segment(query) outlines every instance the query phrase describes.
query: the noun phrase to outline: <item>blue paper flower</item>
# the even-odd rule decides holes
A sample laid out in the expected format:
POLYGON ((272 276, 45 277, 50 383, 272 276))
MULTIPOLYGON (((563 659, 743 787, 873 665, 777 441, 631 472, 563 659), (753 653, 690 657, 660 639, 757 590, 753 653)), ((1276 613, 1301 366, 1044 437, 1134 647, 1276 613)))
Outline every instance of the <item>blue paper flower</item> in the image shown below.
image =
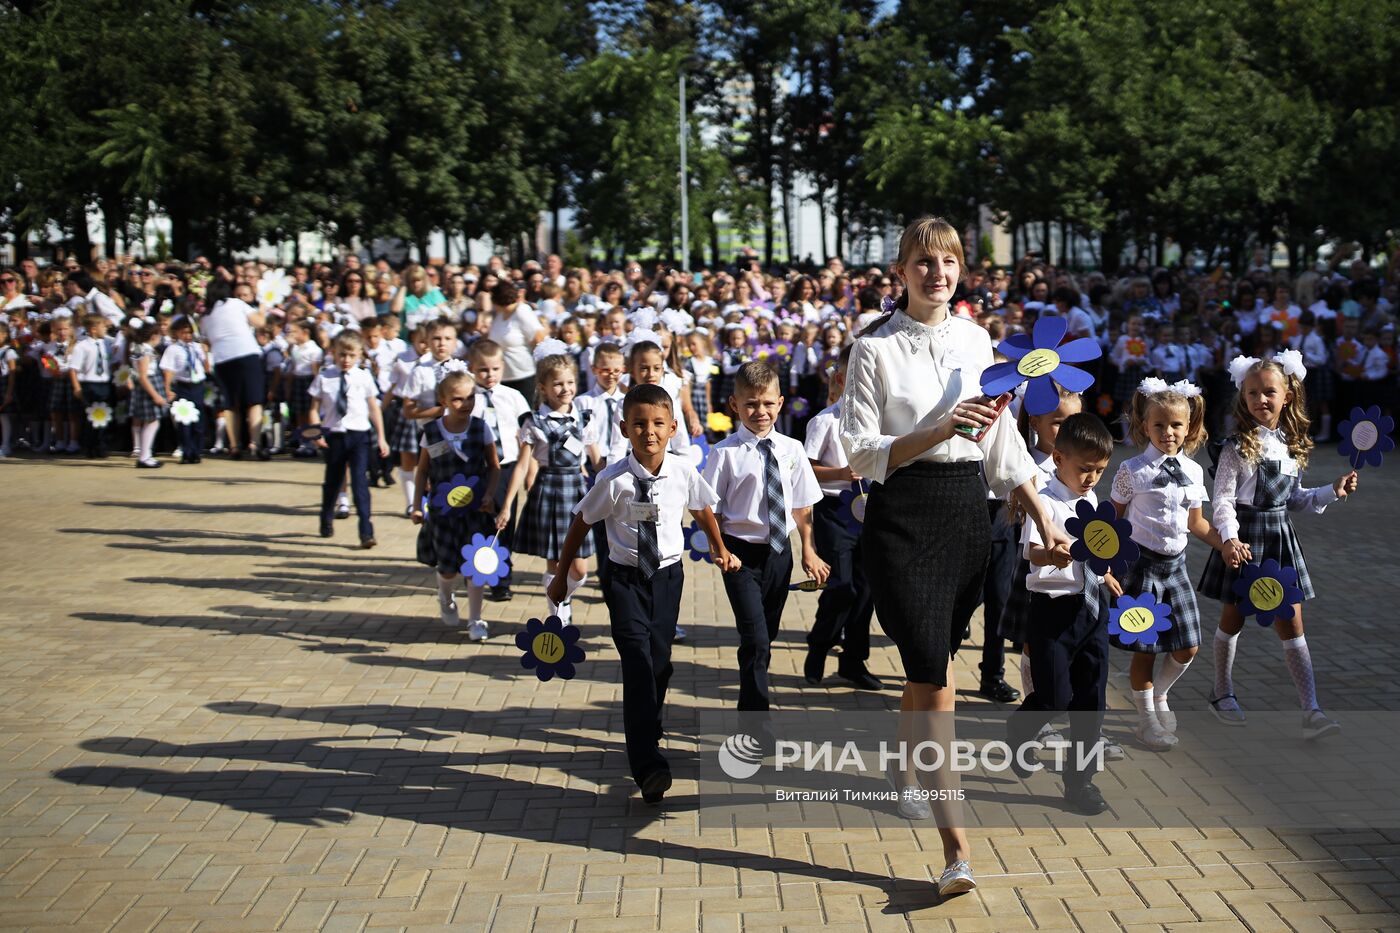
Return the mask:
POLYGON ((481 478, 477 476, 467 477, 459 472, 453 475, 449 481, 434 490, 431 500, 431 507, 440 513, 460 513, 478 509, 481 503, 480 492, 481 478))
POLYGON ((511 552, 497 543, 494 535, 488 537, 478 533, 473 535, 470 543, 460 550, 465 562, 460 566, 460 572, 471 584, 479 586, 496 586, 510 571, 509 560, 511 552))
POLYGON ((807 399, 801 396, 797 396, 790 401, 789 408, 791 414, 796 417, 802 417, 806 415, 810 412, 811 406, 807 399))
POLYGON ((847 530, 853 535, 860 535, 864 522, 869 490, 865 480, 852 481, 850 488, 841 492, 838 497, 839 505, 836 517, 843 522, 847 530))
POLYGON ((1364 410, 1359 407, 1353 408, 1349 418, 1339 426, 1340 441, 1337 451, 1342 455, 1348 457, 1354 470, 1368 465, 1380 467, 1384 453, 1395 449, 1395 442, 1390 435, 1395 430, 1394 418, 1382 414, 1380 406, 1372 406, 1364 410))
POLYGON ((1058 316, 1046 316, 1037 321, 1031 335, 1017 334, 1002 340, 998 348, 1010 361, 992 365, 983 372, 981 384, 984 394, 995 398, 1029 380, 1024 402, 1026 411, 1031 415, 1043 415, 1054 411, 1060 404, 1059 394, 1052 381, 1073 392, 1084 392, 1096 381, 1091 374, 1068 364, 1089 362, 1100 357, 1103 351, 1095 339, 1084 337, 1059 345, 1067 330, 1066 320, 1058 316))
POLYGON ((692 522, 685 531, 686 546, 692 560, 714 562, 710 552, 710 544, 708 538, 696 522, 692 522))
POLYGON ((1233 584, 1233 591, 1240 600, 1237 606, 1242 615, 1256 615, 1256 621, 1263 626, 1269 626, 1274 620, 1290 620, 1295 612, 1295 607, 1303 601, 1303 594, 1298 585, 1298 574, 1296 568, 1279 565, 1272 557, 1261 564, 1245 564, 1240 567, 1239 576, 1233 584))
POLYGON ((1085 562, 1094 573, 1105 574, 1111 570, 1116 576, 1123 576, 1130 565, 1136 562, 1140 555, 1139 547, 1131 538, 1131 522, 1118 518, 1112 502, 1105 500, 1095 508, 1082 499, 1076 506, 1076 515, 1067 519, 1065 525, 1066 531, 1076 539, 1072 544, 1070 552, 1072 559, 1085 562))
POLYGON ((1134 644, 1149 645, 1156 643, 1159 635, 1174 626, 1171 617, 1172 609, 1168 604, 1160 602, 1149 592, 1136 597, 1125 594, 1117 598, 1114 608, 1110 608, 1108 630, 1109 634, 1118 637, 1122 645, 1126 647, 1134 644))
POLYGON ((557 674, 561 679, 572 679, 576 673, 575 665, 585 660, 585 653, 577 644, 580 634, 578 628, 564 625, 558 616, 551 615, 542 621, 533 617, 527 622, 525 630, 517 633, 515 637, 515 644, 524 654, 520 665, 527 670, 533 670, 540 681, 548 681, 557 674))
POLYGON ((691 438, 692 446, 699 450, 699 458, 697 470, 703 471, 707 463, 711 448, 703 430, 701 435, 691 438))

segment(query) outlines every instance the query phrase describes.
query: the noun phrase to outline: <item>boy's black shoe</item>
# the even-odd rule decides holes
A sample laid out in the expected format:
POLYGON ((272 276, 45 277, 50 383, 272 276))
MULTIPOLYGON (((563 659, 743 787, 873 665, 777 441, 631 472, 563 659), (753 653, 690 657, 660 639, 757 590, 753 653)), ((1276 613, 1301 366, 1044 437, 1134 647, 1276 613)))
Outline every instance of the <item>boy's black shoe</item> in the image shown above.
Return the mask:
POLYGON ((1108 806, 1101 793, 1094 784, 1088 783, 1075 790, 1066 790, 1065 800, 1068 806, 1076 812, 1085 815, 1096 815, 1105 811, 1108 806))
POLYGON ((319 531, 320 538, 329 538, 333 536, 334 531, 334 527, 332 523, 322 520, 319 531))
POLYGON ((883 690, 886 685, 862 666, 858 669, 845 670, 838 668, 837 676, 848 682, 857 689, 875 691, 883 690))
POLYGON ((646 803, 654 805, 660 803, 664 797, 665 793, 672 785, 672 776, 669 770, 662 768, 654 771, 644 777, 640 784, 643 799, 646 803))
POLYGON ((489 587, 485 597, 488 601, 499 602, 509 601, 514 597, 509 585, 499 585, 494 587, 489 587))
POLYGON ((804 664, 804 678, 808 684, 814 686, 819 685, 824 676, 824 668, 826 656, 826 652, 813 649, 809 649, 804 664))
POLYGON ((1012 687, 1001 678, 982 681, 978 692, 980 696, 999 703, 1013 703, 1021 699, 1020 691, 1012 687))
POLYGON ((273 457, 271 452, 265 445, 259 445, 256 449, 256 455, 258 460, 263 461, 269 461, 273 457))

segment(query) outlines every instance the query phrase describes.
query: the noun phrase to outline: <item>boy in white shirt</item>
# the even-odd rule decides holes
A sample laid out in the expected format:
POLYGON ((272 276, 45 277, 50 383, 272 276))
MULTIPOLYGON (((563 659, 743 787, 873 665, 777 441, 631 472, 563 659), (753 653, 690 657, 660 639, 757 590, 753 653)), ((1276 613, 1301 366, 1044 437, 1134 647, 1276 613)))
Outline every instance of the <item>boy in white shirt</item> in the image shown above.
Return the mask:
POLYGON ((753 360, 739 368, 730 402, 742 427, 712 448, 703 476, 720 495, 718 516, 724 547, 742 561, 741 569, 723 578, 739 634, 740 711, 767 711, 770 705, 768 672, 772 646, 787 597, 792 567, 789 535, 795 524, 801 538, 803 571, 818 584, 825 584, 830 568, 815 552, 810 509, 823 495, 801 443, 774 430, 783 402, 777 373, 765 363, 753 360))
MULTIPOLYGON (((599 442, 590 453, 590 466, 595 474, 608 465, 625 458, 630 447, 628 436, 621 423, 624 393, 620 387, 621 378, 625 371, 625 358, 620 347, 612 343, 602 343, 592 350, 593 387, 578 401, 592 411, 592 423, 597 425, 599 442)), ((606 532, 601 524, 595 524, 593 531, 594 550, 597 558, 599 586, 604 586, 609 567, 606 532)))
POLYGON ((178 424, 182 464, 196 464, 201 461, 203 448, 204 390, 202 383, 207 379, 210 368, 209 357, 203 346, 194 340, 193 324, 188 317, 175 318, 170 327, 170 334, 174 341, 166 348, 161 357, 160 364, 164 380, 165 397, 190 401, 199 413, 199 418, 190 424, 178 424))
MULTIPOLYGON (((312 402, 309 389, 324 359, 324 352, 313 338, 315 327, 313 322, 304 319, 291 322, 288 329, 289 345, 285 364, 288 389, 286 394, 294 428, 298 429, 308 425, 312 402)), ((302 444, 293 452, 296 457, 315 457, 315 452, 309 444, 302 444)))
MULTIPOLYGON (((506 491, 519 453, 518 431, 521 417, 530 413, 530 403, 520 392, 501 382, 504 371, 504 350, 498 342, 482 338, 471 345, 468 356, 468 365, 476 383, 475 403, 471 416, 483 419, 494 434, 500 466, 500 480, 493 496, 499 509, 504 503, 506 491)), ((510 587, 511 574, 506 574, 497 585, 488 589, 486 598, 493 601, 509 601, 513 596, 510 587)), ((498 542, 508 549, 513 548, 516 520, 515 510, 512 506, 508 523, 499 535, 498 542)))
POLYGON ((563 543, 559 561, 560 571, 550 583, 547 596, 557 604, 567 598, 567 569, 592 527, 602 524, 610 541, 611 573, 600 576, 611 621, 611 634, 620 656, 623 680, 624 729, 630 769, 647 803, 658 804, 671 784, 669 765, 659 749, 664 700, 672 670, 670 655, 682 596, 684 538, 680 526, 688 509, 714 546, 713 558, 726 574, 738 569, 738 561, 725 547, 712 509, 719 502, 715 490, 697 473, 688 458, 667 454, 668 442, 678 428, 670 394, 658 385, 638 385, 627 393, 621 415, 631 452, 607 465, 575 509, 573 522, 563 543))
POLYGON ((368 371, 360 366, 364 348, 363 338, 357 332, 345 330, 338 335, 332 346, 335 366, 322 368, 307 391, 313 402, 309 412, 310 425, 323 429, 314 444, 326 451, 320 519, 320 536, 327 539, 333 535, 336 500, 349 469, 350 486, 357 515, 361 549, 369 549, 376 545, 371 517, 371 505, 367 477, 369 459, 374 448, 382 458, 388 454, 375 381, 368 371))
MULTIPOLYGON (((1025 555, 1033 567, 1026 580, 1030 596, 1028 635, 1033 689, 1007 724, 1013 769, 1024 778, 1033 772, 1025 767, 1022 748, 1057 711, 1071 710, 1071 741, 1063 773, 1066 801, 1071 808, 1088 816, 1102 812, 1108 806, 1092 781, 1097 768, 1080 766, 1098 742, 1102 725, 1108 667, 1107 598, 1122 595, 1121 587, 1109 573, 1101 580, 1080 561, 1071 560, 1069 547, 1043 548, 1036 524, 1027 521, 1022 538, 1025 555)), ((1054 523, 1062 529, 1081 501, 1097 508, 1098 502, 1093 490, 1107 467, 1115 442, 1097 415, 1082 413, 1069 416, 1061 425, 1052 455, 1056 474, 1040 490, 1054 523)))
POLYGON ((90 314, 82 321, 87 334, 75 344, 69 358, 68 377, 71 381, 74 397, 83 410, 82 433, 84 456, 99 459, 107 457, 107 429, 105 424, 100 427, 93 425, 86 415, 86 407, 100 402, 110 404, 112 397, 112 384, 111 349, 107 341, 108 319, 100 314, 90 314))

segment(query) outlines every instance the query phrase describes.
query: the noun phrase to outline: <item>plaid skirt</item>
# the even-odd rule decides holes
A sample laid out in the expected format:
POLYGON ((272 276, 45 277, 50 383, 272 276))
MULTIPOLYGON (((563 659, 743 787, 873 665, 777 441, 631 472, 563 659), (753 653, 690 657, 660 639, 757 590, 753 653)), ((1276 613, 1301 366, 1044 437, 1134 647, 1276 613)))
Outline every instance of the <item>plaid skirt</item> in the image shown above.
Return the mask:
POLYGON ((1032 569, 1028 559, 1019 557, 1011 589, 999 624, 1002 637, 1017 647, 1025 644, 1028 639, 1028 626, 1030 595, 1026 585, 1026 580, 1032 569))
POLYGON ((1130 402, 1143 378, 1150 370, 1143 367, 1126 367, 1118 372, 1112 397, 1121 409, 1128 410, 1130 402))
POLYGON ((1334 397, 1332 370, 1327 366, 1308 368, 1305 379, 1304 386, 1308 402, 1328 402, 1334 397))
POLYGON ((691 391, 692 407, 703 425, 709 412, 708 393, 709 382, 698 384, 692 382, 691 391))
POLYGON ((306 415, 310 411, 313 401, 308 391, 314 379, 314 376, 293 376, 290 381, 290 387, 287 402, 290 412, 294 415, 306 415))
MULTIPOLYGON (((515 532, 514 551, 551 560, 558 558, 566 535, 573 520, 573 510, 586 492, 586 479, 577 468, 554 472, 542 467, 530 492, 515 532)), ((585 559, 593 554, 592 535, 586 537, 576 556, 585 559)))
POLYGON ((66 414, 79 413, 84 410, 83 404, 74 395, 69 377, 65 373, 54 377, 50 381, 48 399, 48 410, 50 414, 66 414))
POLYGON ((165 411, 164 407, 158 407, 148 392, 138 386, 130 395, 129 410, 130 417, 133 421, 144 423, 160 420, 165 411))
MULTIPOLYGON (((1315 595, 1305 563, 1303 553, 1285 507, 1263 510, 1240 506, 1238 510, 1239 539, 1251 547, 1252 563, 1259 564, 1272 557, 1281 566, 1293 567, 1298 573, 1298 586, 1306 600, 1315 595)), ((1198 592, 1227 604, 1240 602, 1232 587, 1239 573, 1225 564, 1218 551, 1212 551, 1197 586, 1198 592)))
POLYGON ((460 550, 471 541, 473 534, 491 535, 495 533, 493 516, 479 511, 459 512, 429 513, 419 532, 417 542, 417 560, 436 569, 440 575, 451 576, 460 574, 460 567, 465 562, 460 550))
POLYGON ((419 451, 419 439, 421 432, 418 421, 402 416, 402 400, 396 398, 385 409, 387 441, 392 452, 414 454, 419 451))
POLYGON ((1171 652, 1199 646, 1201 641, 1199 610, 1187 569, 1184 550, 1173 558, 1141 548, 1141 557, 1128 571, 1121 583, 1125 595, 1135 597, 1149 592, 1160 602, 1168 604, 1171 608, 1172 628, 1161 634, 1157 642, 1146 645, 1135 644, 1130 647, 1124 646, 1117 636, 1110 636, 1110 642, 1115 648, 1143 653, 1158 653, 1171 652))

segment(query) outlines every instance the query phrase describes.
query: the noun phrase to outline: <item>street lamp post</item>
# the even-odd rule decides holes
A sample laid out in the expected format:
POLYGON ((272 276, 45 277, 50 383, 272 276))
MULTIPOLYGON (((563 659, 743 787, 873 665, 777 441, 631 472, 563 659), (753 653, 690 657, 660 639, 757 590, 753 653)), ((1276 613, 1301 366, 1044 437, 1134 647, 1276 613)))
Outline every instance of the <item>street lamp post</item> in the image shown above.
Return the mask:
POLYGON ((683 270, 688 269, 689 253, 688 190, 687 163, 687 137, 686 72, 684 62, 679 70, 679 126, 681 239, 682 252, 681 263, 683 270))

